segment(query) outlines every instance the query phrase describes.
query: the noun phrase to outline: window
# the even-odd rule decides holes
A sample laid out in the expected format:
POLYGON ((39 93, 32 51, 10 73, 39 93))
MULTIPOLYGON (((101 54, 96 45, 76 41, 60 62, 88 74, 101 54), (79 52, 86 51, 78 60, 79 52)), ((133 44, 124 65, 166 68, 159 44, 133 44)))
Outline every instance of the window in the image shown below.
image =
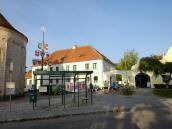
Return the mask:
POLYGON ((70 82, 70 78, 69 79, 68 77, 67 82, 70 82))
POLYGON ((93 63, 93 69, 97 69, 97 63, 93 63))
POLYGON ((90 82, 90 77, 87 77, 87 82, 90 82))
POLYGON ((66 66, 66 71, 69 71, 69 65, 66 66))
POLYGON ((56 67, 56 71, 59 71, 59 67, 56 67))
POLYGON ((76 71, 77 70, 77 66, 75 65, 73 65, 73 71, 76 71))
POLYGON ((52 84, 53 82, 52 78, 51 80, 50 78, 49 83, 52 84))
POLYGON ((98 83, 98 76, 94 76, 94 83, 98 83))
POLYGON ((50 67, 50 71, 53 71, 53 67, 50 67))
POLYGON ((56 79, 56 84, 60 83, 59 82, 59 79, 56 79))
POLYGON ((32 83, 32 80, 29 80, 29 85, 33 84, 32 83))
POLYGON ((89 63, 85 64, 85 69, 88 70, 89 70, 89 64, 87 64, 89 63))

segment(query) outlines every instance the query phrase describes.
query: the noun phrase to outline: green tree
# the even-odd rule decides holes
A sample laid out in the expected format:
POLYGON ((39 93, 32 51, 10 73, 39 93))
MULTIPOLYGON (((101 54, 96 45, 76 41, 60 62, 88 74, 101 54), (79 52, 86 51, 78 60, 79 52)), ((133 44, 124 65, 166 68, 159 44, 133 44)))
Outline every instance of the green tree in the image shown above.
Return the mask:
POLYGON ((140 60, 139 65, 139 70, 143 71, 147 72, 145 71, 153 72, 155 76, 161 75, 163 80, 166 84, 166 88, 168 89, 169 82, 171 81, 172 69, 172 62, 167 62, 164 64, 160 62, 160 58, 157 58, 157 56, 152 56, 150 57, 145 57, 140 60))
POLYGON ((134 50, 130 50, 132 51, 127 50, 124 54, 123 58, 122 58, 116 68, 116 69, 121 70, 131 70, 131 67, 137 63, 138 59, 138 53, 134 50))
POLYGON ((153 72, 155 76, 156 76, 163 73, 163 64, 159 61, 160 60, 153 56, 149 57, 145 57, 140 60, 139 65, 139 70, 143 71, 147 72, 145 71, 153 72))
POLYGON ((169 74, 170 78, 172 74, 172 62, 166 62, 164 65, 164 72, 169 74))

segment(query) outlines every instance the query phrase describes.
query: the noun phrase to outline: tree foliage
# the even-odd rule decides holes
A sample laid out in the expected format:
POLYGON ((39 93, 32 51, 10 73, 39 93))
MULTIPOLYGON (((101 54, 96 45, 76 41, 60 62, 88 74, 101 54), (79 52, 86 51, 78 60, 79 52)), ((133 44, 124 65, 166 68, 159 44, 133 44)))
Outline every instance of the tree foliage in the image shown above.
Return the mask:
POLYGON ((159 61, 160 60, 155 57, 151 56, 152 57, 145 57, 140 60, 139 65, 139 70, 144 71, 150 71, 154 72, 155 75, 158 75, 163 73, 163 64, 159 61))
POLYGON ((160 62, 159 58, 154 57, 156 56, 153 56, 149 57, 145 57, 140 60, 139 65, 139 70, 146 71, 144 72, 149 71, 154 72, 155 75, 159 75, 168 73, 171 77, 172 69, 172 62, 168 62, 164 63, 164 64, 160 62))
POLYGON ((169 73, 169 74, 171 78, 172 72, 172 62, 166 62, 164 65, 164 71, 165 73, 169 73))
POLYGON ((161 75, 163 80, 167 85, 166 87, 168 90, 168 83, 170 82, 172 73, 172 62, 168 62, 164 63, 160 62, 160 59, 155 56, 150 56, 152 57, 145 57, 140 60, 139 65, 139 70, 143 71, 147 72, 145 71, 150 71, 154 73, 154 75, 159 76, 157 75, 161 75))
POLYGON ((127 50, 124 54, 123 58, 122 58, 116 68, 116 69, 121 70, 131 70, 131 67, 137 63, 138 59, 138 53, 134 50, 129 51, 127 50))

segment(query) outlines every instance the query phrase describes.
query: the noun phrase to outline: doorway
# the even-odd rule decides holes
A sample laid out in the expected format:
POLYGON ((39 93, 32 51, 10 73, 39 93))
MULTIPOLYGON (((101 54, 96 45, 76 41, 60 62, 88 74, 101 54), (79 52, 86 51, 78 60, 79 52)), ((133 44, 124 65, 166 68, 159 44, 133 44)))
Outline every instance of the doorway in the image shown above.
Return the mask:
POLYGON ((135 79, 136 87, 143 88, 151 87, 150 84, 150 76, 147 74, 142 72, 138 74, 135 76, 135 79), (148 85, 149 83, 149 87, 148 85))

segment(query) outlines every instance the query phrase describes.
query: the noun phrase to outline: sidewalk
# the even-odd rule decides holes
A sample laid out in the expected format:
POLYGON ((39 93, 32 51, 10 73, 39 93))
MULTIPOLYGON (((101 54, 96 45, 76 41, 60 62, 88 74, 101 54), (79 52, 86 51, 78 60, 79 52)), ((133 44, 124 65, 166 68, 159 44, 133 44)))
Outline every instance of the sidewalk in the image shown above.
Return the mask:
POLYGON ((13 111, 9 112, 9 103, 8 101, 2 102, 0 102, 0 122, 21 121, 27 120, 42 119, 54 118, 70 116, 84 114, 104 113, 113 112, 132 111, 139 107, 140 110, 140 108, 147 109, 159 112, 159 110, 167 111, 171 111, 172 107, 172 99, 160 98, 153 95, 151 89, 137 89, 135 95, 131 96, 125 96, 114 94, 94 94, 93 97, 93 104, 91 105, 89 101, 87 105, 83 104, 82 103, 80 107, 77 107, 77 101, 75 107, 73 104, 73 96, 71 95, 67 95, 66 106, 65 110, 61 102, 61 96, 51 96, 51 106, 49 110, 48 105, 48 96, 39 96, 38 99, 37 106, 33 112, 32 108, 32 104, 28 102, 30 101, 28 97, 26 97, 12 101, 12 110, 13 111))

